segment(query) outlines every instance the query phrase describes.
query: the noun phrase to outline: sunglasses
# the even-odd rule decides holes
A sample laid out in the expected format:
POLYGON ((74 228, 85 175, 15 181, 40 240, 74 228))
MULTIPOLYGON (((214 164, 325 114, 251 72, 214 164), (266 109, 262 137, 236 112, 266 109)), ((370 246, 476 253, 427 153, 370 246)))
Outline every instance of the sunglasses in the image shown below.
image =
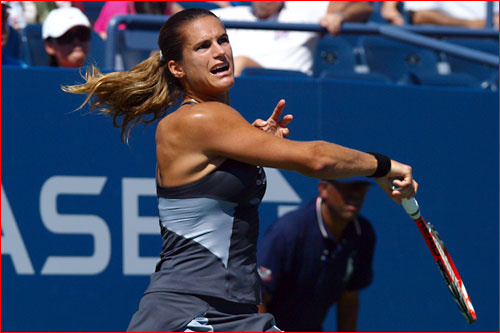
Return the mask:
POLYGON ((72 43, 75 39, 77 39, 82 42, 86 42, 90 40, 91 38, 91 33, 90 29, 84 28, 80 28, 78 29, 73 29, 67 32, 63 35, 60 37, 55 39, 55 41, 59 44, 68 44, 72 43))

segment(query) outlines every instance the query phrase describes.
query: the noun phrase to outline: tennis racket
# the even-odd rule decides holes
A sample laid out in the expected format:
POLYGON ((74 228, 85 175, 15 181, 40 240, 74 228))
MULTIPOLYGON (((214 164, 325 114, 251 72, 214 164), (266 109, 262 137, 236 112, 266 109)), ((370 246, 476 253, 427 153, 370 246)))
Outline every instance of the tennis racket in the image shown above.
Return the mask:
POLYGON ((421 215, 419 206, 415 198, 409 199, 402 199, 402 204, 406 212, 416 223, 428 247, 431 252, 436 263, 451 293, 461 312, 465 317, 469 324, 475 322, 477 317, 463 282, 454 263, 441 238, 432 224, 424 220, 421 215))

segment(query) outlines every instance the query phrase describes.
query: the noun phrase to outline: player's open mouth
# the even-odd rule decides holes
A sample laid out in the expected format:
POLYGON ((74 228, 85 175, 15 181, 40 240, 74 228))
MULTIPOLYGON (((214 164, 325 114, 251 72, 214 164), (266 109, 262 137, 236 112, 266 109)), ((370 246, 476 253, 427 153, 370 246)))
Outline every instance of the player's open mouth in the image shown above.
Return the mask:
POLYGON ((225 63, 221 64, 220 64, 211 69, 211 71, 210 72, 215 75, 220 75, 225 73, 229 71, 229 65, 225 63))

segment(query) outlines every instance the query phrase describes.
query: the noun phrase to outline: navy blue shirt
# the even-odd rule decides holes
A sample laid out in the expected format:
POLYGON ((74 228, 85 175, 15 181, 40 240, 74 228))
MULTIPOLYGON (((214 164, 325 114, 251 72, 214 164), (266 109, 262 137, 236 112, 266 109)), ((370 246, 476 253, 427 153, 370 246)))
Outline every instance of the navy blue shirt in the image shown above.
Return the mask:
POLYGON ((317 206, 321 203, 319 198, 308 203, 297 210, 286 214, 271 225, 264 235, 258 249, 258 263, 262 284, 262 294, 272 296, 266 310, 274 315, 278 327, 285 331, 321 331, 323 321, 331 305, 336 302, 345 290, 358 290, 370 285, 373 276, 372 261, 375 243, 375 233, 368 220, 360 216, 354 221, 348 224, 340 241, 335 240, 333 236, 318 215, 317 206))

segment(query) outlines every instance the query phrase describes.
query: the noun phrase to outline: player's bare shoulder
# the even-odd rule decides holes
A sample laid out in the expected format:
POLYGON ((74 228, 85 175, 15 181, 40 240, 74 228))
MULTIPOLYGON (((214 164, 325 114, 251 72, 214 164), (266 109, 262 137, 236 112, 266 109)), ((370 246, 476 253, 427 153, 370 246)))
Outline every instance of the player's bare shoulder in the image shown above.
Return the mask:
POLYGON ((211 127, 218 128, 221 126, 226 126, 234 121, 241 121, 245 119, 234 109, 229 105, 219 102, 204 102, 197 104, 188 106, 183 110, 179 110, 183 115, 179 114, 180 118, 179 121, 183 123, 184 126, 189 126, 192 128, 199 128, 200 130, 207 129, 211 127))
POLYGON ((213 101, 205 102, 193 105, 191 105, 189 110, 191 114, 191 116, 204 118, 215 117, 219 117, 235 115, 239 114, 235 109, 228 105, 224 103, 213 101))
POLYGON ((228 125, 237 122, 246 122, 240 114, 233 108, 223 103, 217 102, 202 102, 204 103, 183 105, 178 109, 161 120, 158 125, 156 135, 157 141, 162 139, 165 135, 169 136, 168 142, 178 136, 183 136, 183 140, 195 139, 196 140, 208 136, 220 134, 223 129, 228 127, 228 125))

